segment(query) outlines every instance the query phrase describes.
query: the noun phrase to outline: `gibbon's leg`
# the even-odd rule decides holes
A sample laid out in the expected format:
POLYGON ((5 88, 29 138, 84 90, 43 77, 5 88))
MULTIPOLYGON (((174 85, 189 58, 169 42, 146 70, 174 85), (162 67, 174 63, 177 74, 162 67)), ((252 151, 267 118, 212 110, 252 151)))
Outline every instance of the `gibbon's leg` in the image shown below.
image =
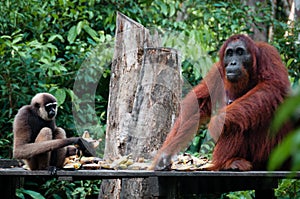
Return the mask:
MULTIPOLYGON (((41 154, 31 157, 33 158, 27 159, 26 160, 27 164, 31 170, 40 170, 45 169, 49 166, 50 162, 50 156, 51 156, 50 152, 46 152, 46 153, 41 154)), ((52 130, 49 128, 46 127, 42 128, 40 132, 36 138, 35 143, 41 142, 49 140, 52 140, 52 130)), ((37 150, 39 149, 34 149, 37 150)))
MULTIPOLYGON (((50 166, 56 166, 60 168, 62 168, 64 163, 67 151, 67 147, 63 147, 61 148, 60 148, 56 150, 55 149, 56 154, 56 158, 57 159, 53 160, 51 156, 51 160, 55 164, 50 166)), ((65 129, 63 129, 59 127, 57 128, 56 128, 54 132, 54 136, 53 139, 64 139, 66 138, 66 134, 64 130, 65 129)), ((52 151, 52 153, 51 155, 54 153, 52 151)))

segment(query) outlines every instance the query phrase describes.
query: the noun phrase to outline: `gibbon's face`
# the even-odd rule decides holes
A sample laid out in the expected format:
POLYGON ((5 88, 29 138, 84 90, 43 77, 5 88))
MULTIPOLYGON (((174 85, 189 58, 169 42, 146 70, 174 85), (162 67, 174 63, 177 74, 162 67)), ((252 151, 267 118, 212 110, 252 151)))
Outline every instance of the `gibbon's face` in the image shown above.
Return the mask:
POLYGON ((56 115, 57 111, 57 102, 51 102, 46 104, 45 105, 45 109, 47 113, 49 119, 53 119, 56 115))
POLYGON ((57 113, 57 103, 56 99, 53 95, 46 93, 40 93, 33 97, 31 104, 34 105, 38 115, 43 119, 47 121, 50 121, 54 119, 57 113))

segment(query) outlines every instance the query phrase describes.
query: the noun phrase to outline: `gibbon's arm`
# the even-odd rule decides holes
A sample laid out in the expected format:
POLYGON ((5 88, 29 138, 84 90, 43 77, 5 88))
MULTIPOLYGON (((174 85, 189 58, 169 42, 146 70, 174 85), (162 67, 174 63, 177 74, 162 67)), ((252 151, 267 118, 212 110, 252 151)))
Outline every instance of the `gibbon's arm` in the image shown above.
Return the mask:
POLYGON ((18 144, 15 145, 13 153, 13 157, 19 159, 28 159, 40 154, 43 153, 51 151, 70 145, 79 143, 79 140, 82 138, 73 137, 75 138, 58 139, 45 141, 36 143, 18 144))
POLYGON ((96 152, 94 147, 92 143, 90 143, 83 138, 77 137, 71 137, 73 138, 58 139, 45 141, 36 143, 32 143, 17 145, 15 145, 13 153, 13 157, 19 159, 27 159, 39 154, 51 151, 70 145, 77 144, 79 149, 82 150, 83 155, 86 156, 96 156, 96 152))

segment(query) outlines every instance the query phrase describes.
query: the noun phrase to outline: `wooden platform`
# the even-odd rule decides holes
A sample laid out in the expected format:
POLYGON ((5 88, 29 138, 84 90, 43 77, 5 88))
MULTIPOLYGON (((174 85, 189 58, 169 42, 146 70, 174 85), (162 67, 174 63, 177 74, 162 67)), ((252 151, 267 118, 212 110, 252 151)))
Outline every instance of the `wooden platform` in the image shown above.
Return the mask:
POLYGON ((71 171, 61 170, 57 171, 56 175, 51 175, 46 171, 30 171, 19 168, 0 168, 0 178, 1 190, 3 189, 7 195, 3 198, 11 198, 14 193, 20 178, 24 178, 34 176, 42 176, 48 178, 57 178, 60 180, 77 180, 112 179, 145 178, 147 178, 151 187, 151 197, 160 198, 176 198, 179 196, 185 196, 212 193, 222 193, 231 191, 248 190, 256 190, 256 198, 270 198, 274 197, 274 188, 277 188, 278 184, 278 180, 290 177, 298 179, 300 178, 300 172, 293 173, 286 171, 278 171, 274 172, 262 171, 237 172, 229 171, 220 171, 216 172, 208 171, 156 171, 134 170, 77 170, 71 171))
POLYGON ((99 179, 104 179, 127 178, 135 178, 158 177, 215 177, 222 178, 226 177, 249 178, 253 177, 266 179, 269 178, 277 178, 279 179, 291 177, 294 178, 300 178, 300 172, 280 171, 249 171, 245 172, 231 171, 159 171, 137 170, 108 170, 104 169, 94 170, 58 170, 56 175, 49 175, 49 172, 45 170, 41 170, 31 171, 20 168, 0 168, 0 178, 6 176, 13 176, 21 177, 32 176, 46 176, 50 177, 69 176, 76 178, 86 177, 90 179, 94 178, 99 179))

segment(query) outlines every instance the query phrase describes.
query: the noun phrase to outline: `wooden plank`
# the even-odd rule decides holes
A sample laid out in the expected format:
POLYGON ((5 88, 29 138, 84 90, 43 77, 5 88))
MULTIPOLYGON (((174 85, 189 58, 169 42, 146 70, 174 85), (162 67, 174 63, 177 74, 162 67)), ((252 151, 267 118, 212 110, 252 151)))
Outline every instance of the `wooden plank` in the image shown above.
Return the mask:
POLYGON ((300 178, 300 172, 282 171, 246 171, 242 172, 234 171, 156 171, 154 172, 156 176, 176 176, 181 177, 179 176, 186 177, 190 176, 195 177, 197 176, 202 177, 206 177, 204 176, 211 177, 257 177, 286 178, 290 176, 294 178, 300 178))
MULTIPOLYGON (((115 178, 152 177, 215 177, 222 178, 226 177, 230 178, 231 177, 246 178, 250 177, 269 178, 279 178, 277 179, 287 178, 291 176, 293 178, 300 178, 300 172, 280 171, 249 171, 245 172, 223 171, 177 171, 160 171, 138 170, 109 170, 102 169, 98 170, 58 170, 56 176, 80 176, 102 178, 115 178)), ((20 168, 0 168, 0 176, 32 176, 30 175, 39 176, 50 176, 47 170, 39 170, 31 171, 20 168)))
MULTIPOLYGON (((133 178, 140 177, 144 178, 145 177, 155 176, 155 173, 151 171, 146 171, 124 170, 78 170, 70 171, 62 170, 58 170, 55 176, 65 176, 82 177, 93 178, 104 179, 108 178, 112 179, 123 178, 133 178)), ((0 179, 2 175, 3 176, 47 176, 51 177, 51 176, 48 171, 44 170, 37 170, 31 171, 17 168, 15 169, 0 169, 0 179)))

